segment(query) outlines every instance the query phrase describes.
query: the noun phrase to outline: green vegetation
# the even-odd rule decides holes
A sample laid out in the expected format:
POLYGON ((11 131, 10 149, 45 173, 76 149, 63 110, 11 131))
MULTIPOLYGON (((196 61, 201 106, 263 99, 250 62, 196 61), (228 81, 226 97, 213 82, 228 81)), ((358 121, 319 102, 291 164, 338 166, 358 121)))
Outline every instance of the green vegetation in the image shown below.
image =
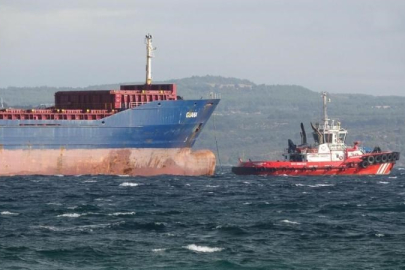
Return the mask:
MULTIPOLYGON (((304 123, 308 135, 309 143, 312 143, 310 122, 314 123, 320 121, 322 113, 322 102, 320 94, 300 86, 292 85, 258 85, 246 80, 213 76, 204 76, 169 81, 178 85, 178 94, 187 99, 193 99, 208 98, 211 92, 221 96, 221 101, 217 109, 205 128, 195 146, 196 149, 207 148, 216 151, 215 139, 217 140, 222 164, 236 164, 239 157, 246 159, 276 159, 281 158, 281 153, 287 146, 287 139, 291 139, 296 143, 300 143, 300 122, 304 123)), ((384 150, 395 150, 404 154, 399 164, 405 164, 405 97, 391 96, 377 96, 354 94, 329 94, 332 102, 328 104, 328 113, 330 118, 340 120, 343 127, 349 130, 347 141, 348 145, 355 141, 361 141, 364 146, 373 147, 378 145, 384 150)), ((67 90, 79 90, 72 88, 54 88, 50 87, 22 88, 12 87, 0 90, 0 97, 10 106, 29 106, 53 103, 53 95, 56 91, 67 90)), ((118 89, 118 84, 113 85, 90 86, 83 89, 118 89)))

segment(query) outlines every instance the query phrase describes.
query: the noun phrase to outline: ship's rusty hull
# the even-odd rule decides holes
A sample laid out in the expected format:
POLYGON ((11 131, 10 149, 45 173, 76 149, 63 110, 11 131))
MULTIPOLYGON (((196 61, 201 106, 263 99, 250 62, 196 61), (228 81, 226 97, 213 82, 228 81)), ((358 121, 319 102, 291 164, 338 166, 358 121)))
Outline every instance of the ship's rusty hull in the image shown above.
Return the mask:
POLYGON ((149 176, 166 174, 171 175, 186 175, 190 176, 207 175, 213 175, 215 171, 216 160, 214 154, 208 150, 204 150, 192 151, 191 148, 172 148, 168 149, 154 148, 144 148, 78 149, 69 149, 61 148, 59 149, 18 149, 12 150, 4 149, 0 149, 0 175, 4 176, 17 175, 82 175, 86 174, 93 175, 98 174, 113 175, 149 176))

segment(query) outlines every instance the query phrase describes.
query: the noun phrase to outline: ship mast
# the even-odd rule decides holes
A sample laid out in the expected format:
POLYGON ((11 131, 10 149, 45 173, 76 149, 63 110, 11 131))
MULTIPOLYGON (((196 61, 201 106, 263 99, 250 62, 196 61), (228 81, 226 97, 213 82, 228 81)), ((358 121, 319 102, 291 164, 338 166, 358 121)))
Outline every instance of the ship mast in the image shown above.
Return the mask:
POLYGON ((146 85, 151 85, 152 81, 151 62, 151 60, 153 56, 153 51, 157 49, 152 47, 152 36, 151 34, 147 34, 145 37, 145 42, 147 51, 147 55, 146 72, 146 85))
POLYGON ((325 134, 325 130, 328 128, 329 122, 328 122, 329 120, 327 114, 327 102, 328 102, 327 98, 327 94, 326 92, 322 92, 323 104, 323 115, 324 127, 323 129, 325 134))

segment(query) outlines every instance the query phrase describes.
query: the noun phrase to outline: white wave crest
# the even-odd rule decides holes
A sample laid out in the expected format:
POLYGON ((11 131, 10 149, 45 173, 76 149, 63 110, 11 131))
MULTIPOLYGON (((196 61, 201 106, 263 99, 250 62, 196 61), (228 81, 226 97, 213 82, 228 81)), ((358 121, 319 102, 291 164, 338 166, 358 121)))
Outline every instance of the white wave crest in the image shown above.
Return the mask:
POLYGON ((121 216, 130 215, 134 215, 137 213, 135 212, 115 212, 117 213, 107 214, 110 216, 121 216))
POLYGON ((382 184, 389 184, 389 182, 384 181, 380 181, 377 183, 382 184))
POLYGON ((20 214, 16 213, 15 213, 7 211, 2 211, 0 214, 3 215, 15 215, 13 216, 18 215, 20 214))
POLYGON ((159 248, 157 249, 152 249, 152 252, 163 252, 167 250, 164 248, 159 248))
POLYGON ((97 201, 103 201, 112 202, 112 200, 110 199, 101 198, 98 198, 94 200, 97 201))
POLYGON ((159 226, 163 225, 164 226, 167 224, 164 222, 154 222, 155 225, 159 226))
POLYGON ((66 213, 68 214, 63 214, 56 216, 59 217, 65 217, 76 218, 81 216, 80 214, 76 213, 66 213))
POLYGON ((384 237, 386 235, 382 234, 375 234, 375 236, 380 237, 384 237))
POLYGON ((90 231, 90 232, 96 229, 101 229, 116 226, 126 223, 124 221, 120 221, 120 222, 111 223, 101 224, 85 225, 69 227, 59 227, 43 225, 37 226, 33 226, 33 228, 46 229, 44 230, 57 231, 57 232, 64 231, 90 231))
POLYGON ((59 228, 54 226, 45 226, 41 225, 36 228, 44 229, 52 231, 64 231, 64 230, 63 228, 59 228))
POLYGON ((308 185, 308 187, 316 188, 319 187, 323 187, 336 186, 333 184, 317 184, 313 185, 308 185))
POLYGON ((206 187, 212 188, 216 188, 220 186, 218 185, 207 185, 206 187))
POLYGON ((139 185, 138 183, 124 182, 119 185, 120 186, 126 186, 135 187, 139 185))
POLYGON ((298 222, 286 220, 282 220, 281 222, 289 224, 301 224, 298 222))
POLYGON ((206 253, 218 252, 223 250, 223 248, 213 247, 202 246, 198 246, 194 244, 191 244, 185 247, 186 248, 192 251, 206 253))
POLYGON ((48 203, 45 204, 49 205, 62 205, 62 203, 52 202, 48 203))

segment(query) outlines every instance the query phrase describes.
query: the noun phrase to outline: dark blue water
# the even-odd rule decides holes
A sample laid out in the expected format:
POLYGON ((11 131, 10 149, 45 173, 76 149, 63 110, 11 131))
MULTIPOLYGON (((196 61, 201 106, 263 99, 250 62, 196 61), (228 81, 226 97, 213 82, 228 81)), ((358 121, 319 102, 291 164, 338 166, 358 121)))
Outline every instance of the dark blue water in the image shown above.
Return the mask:
POLYGON ((76 177, 56 176, 0 177, 0 269, 405 269, 405 170, 395 170, 390 176, 340 177, 279 177, 235 176, 226 170, 215 177, 184 177, 164 176, 156 177, 80 176, 76 177))

